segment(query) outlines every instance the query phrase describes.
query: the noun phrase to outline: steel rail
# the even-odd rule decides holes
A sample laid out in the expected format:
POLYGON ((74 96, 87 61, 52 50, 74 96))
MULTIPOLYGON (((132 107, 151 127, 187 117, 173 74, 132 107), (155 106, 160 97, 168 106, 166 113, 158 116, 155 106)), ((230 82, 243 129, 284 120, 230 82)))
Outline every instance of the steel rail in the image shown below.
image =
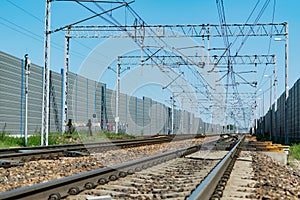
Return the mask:
MULTIPOLYGON (((75 144, 59 145, 36 147, 10 148, 6 149, 0 149, 0 167, 9 167, 9 160, 14 161, 16 160, 23 161, 37 160, 42 158, 44 159, 49 158, 53 158, 59 156, 72 156, 72 151, 74 156, 76 156, 74 152, 101 152, 118 148, 128 148, 132 147, 145 145, 156 144, 173 141, 180 140, 191 139, 196 137, 200 137, 200 135, 194 135, 178 136, 180 135, 174 136, 170 136, 158 138, 139 139, 127 140, 121 140, 106 142, 98 142, 75 144)), ((210 136, 215 136, 214 134, 210 136)), ((14 164, 18 163, 13 162, 14 164)))
POLYGON ((231 161, 232 161, 241 145, 244 140, 245 136, 244 136, 239 139, 239 140, 229 153, 222 159, 219 163, 207 176, 192 193, 187 199, 190 200, 209 200, 214 192, 216 187, 228 166, 231 161))
POLYGON ((91 146, 109 144, 122 144, 124 143, 136 141, 136 142, 148 140, 154 140, 157 138, 149 138, 147 139, 140 139, 122 140, 113 140, 106 142, 91 142, 87 143, 69 144, 58 145, 42 146, 23 147, 4 148, 0 148, 0 154, 17 153, 21 151, 35 151, 35 150, 39 151, 55 149, 60 149, 77 150, 81 148, 85 148, 91 146))
MULTIPOLYGON (((118 144, 130 142, 134 141, 139 142, 137 141, 154 140, 160 138, 166 138, 185 139, 189 139, 194 138, 201 137, 204 135, 198 134, 186 134, 182 135, 159 135, 153 136, 150 138, 137 139, 121 140, 113 140, 102 142, 90 142, 86 143, 68 144, 57 145, 41 146, 19 147, 5 148, 0 148, 0 156, 1 154, 12 153, 17 153, 23 150, 25 151, 34 150, 47 150, 61 148, 65 148, 71 150, 77 150, 78 147, 86 147, 95 145, 110 144, 118 144)), ((217 136, 212 134, 213 135, 207 135, 207 137, 212 136, 217 136)))

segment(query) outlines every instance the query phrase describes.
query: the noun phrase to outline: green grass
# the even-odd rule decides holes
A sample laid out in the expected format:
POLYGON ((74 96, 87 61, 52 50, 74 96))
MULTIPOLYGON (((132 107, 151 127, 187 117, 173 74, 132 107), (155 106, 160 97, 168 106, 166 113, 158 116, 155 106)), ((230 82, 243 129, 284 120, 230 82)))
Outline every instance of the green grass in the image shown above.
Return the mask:
MULTIPOLYGON (((136 137, 135 136, 122 133, 116 133, 118 134, 107 132, 95 132, 92 136, 88 136, 87 131, 81 131, 77 132, 77 131, 71 134, 53 133, 49 133, 48 142, 49 145, 68 144, 80 143, 85 142, 100 142, 112 140, 130 139, 134 139, 136 137)), ((13 137, 8 134, 4 132, 3 132, 1 133, 0 134, 0 148, 15 147, 21 147, 25 145, 25 141, 24 137, 13 137)), ((30 135, 28 138, 28 145, 26 146, 40 146, 41 137, 39 133, 34 135, 30 135)))
POLYGON ((24 138, 17 138, 8 136, 5 132, 1 132, 3 133, 0 133, 0 147, 4 148, 5 147, 12 147, 23 146, 24 142, 24 138))
POLYGON ((133 135, 121 133, 117 133, 103 132, 103 133, 107 138, 112 139, 133 139, 136 137, 133 135))
POLYGON ((113 140, 130 139, 134 139, 135 137, 135 136, 122 133, 111 133, 106 131, 100 132, 93 132, 93 135, 89 137, 87 131, 80 131, 77 133, 81 142, 99 142, 113 140))
POLYGON ((288 155, 292 158, 297 159, 295 160, 300 160, 300 143, 298 144, 292 144, 290 147, 290 155, 288 155))

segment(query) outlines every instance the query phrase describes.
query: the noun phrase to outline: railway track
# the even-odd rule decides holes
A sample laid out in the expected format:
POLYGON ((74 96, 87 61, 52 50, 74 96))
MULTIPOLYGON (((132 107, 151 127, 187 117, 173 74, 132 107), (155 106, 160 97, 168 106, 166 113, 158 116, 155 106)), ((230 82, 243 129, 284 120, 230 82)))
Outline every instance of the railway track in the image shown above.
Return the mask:
MULTIPOLYGON (((233 155, 236 152, 241 141, 237 142, 236 138, 227 137, 229 138, 222 138, 216 142, 212 141, 186 148, 183 148, 172 151, 146 157, 136 160, 118 164, 63 178, 6 192, 0 194, 0 199, 47 199, 56 200, 67 197, 70 199, 80 198, 80 195, 109 195, 116 199, 124 199, 124 197, 131 199, 173 198, 177 199, 183 196, 187 198, 190 194, 190 199, 194 199, 195 194, 198 194, 197 190, 204 191, 198 183, 205 182, 211 176, 216 177, 212 180, 216 182, 215 178, 220 176, 219 168, 225 170, 233 155), (224 150, 233 149, 225 157, 221 156, 208 159, 210 157, 192 156, 187 156, 200 150, 212 153, 219 149, 221 145, 224 150), (96 191, 107 191, 102 194, 96 191), (165 194, 169 189, 172 193, 165 194), (210 175, 217 173, 214 171, 218 171, 217 175, 210 175), (194 181, 194 177, 199 177, 195 180, 194 181), (130 194, 134 196, 125 196, 130 194), (191 193, 192 189, 195 192, 191 193), (211 172, 207 175, 210 170, 211 172)), ((210 189, 215 187, 209 186, 210 189)), ((205 192, 206 196, 209 193, 205 192)))
POLYGON ((102 152, 114 149, 125 148, 154 144, 156 144, 173 141, 183 140, 200 137, 205 137, 202 135, 181 135, 176 136, 172 135, 173 136, 161 136, 158 138, 136 139, 132 140, 120 140, 105 142, 84 143, 78 144, 55 145, 51 146, 28 147, 18 148, 12 148, 0 149, 0 167, 5 167, 20 166, 24 165, 24 162, 29 161, 43 159, 55 159, 59 157, 67 157, 86 156, 90 154, 88 153, 102 152))

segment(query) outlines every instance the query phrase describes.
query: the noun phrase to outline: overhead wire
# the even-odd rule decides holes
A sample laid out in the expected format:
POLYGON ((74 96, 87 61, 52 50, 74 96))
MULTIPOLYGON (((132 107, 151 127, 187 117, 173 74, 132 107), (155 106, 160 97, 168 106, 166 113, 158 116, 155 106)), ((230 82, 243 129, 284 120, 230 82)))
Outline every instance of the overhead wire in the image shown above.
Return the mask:
MULTIPOLYGON (((23 32, 21 33, 27 36, 34 39, 37 41, 44 43, 44 38, 41 36, 31 31, 8 20, 1 17, 4 20, 16 27, 23 30, 24 31, 30 33, 28 34, 27 34, 23 32), (29 35, 30 34, 31 34, 37 37, 37 38, 35 38, 29 35), (40 39, 37 39, 38 37, 40 39)), ((44 24, 44 21, 40 19, 40 18, 23 8, 16 4, 10 0, 5 0, 13 6, 17 8, 37 21, 42 24, 44 24)), ((53 47, 61 51, 64 51, 64 47, 57 43, 53 42, 50 44, 54 45, 53 47)), ((76 51, 72 51, 71 53, 74 53, 75 56, 79 56, 83 58, 86 56, 76 51)), ((78 41, 75 41, 75 42, 84 47, 91 50, 91 48, 78 41)), ((14 30, 14 31, 18 32, 19 30, 14 29, 10 27, 10 29, 14 30)))
MULTIPOLYGON (((251 18, 254 12, 259 4, 260 0, 258 0, 251 12, 249 16, 244 24, 246 24, 242 27, 241 31, 243 34, 245 27, 245 25, 249 23, 248 22, 251 18)), ((269 3, 267 2, 266 2, 261 10, 259 15, 256 19, 255 23, 256 25, 258 21, 263 12, 262 11, 267 7, 265 6, 269 3)), ((235 55, 238 55, 239 52, 242 47, 245 43, 247 39, 247 37, 245 37, 240 46, 238 50, 237 50, 235 55)), ((233 44, 237 41, 238 37, 237 36, 233 42, 233 44)), ((272 22, 273 24, 273 19, 272 22)))
MULTIPOLYGON (((223 77, 226 77, 225 92, 226 92, 225 97, 225 106, 226 104, 225 110, 225 118, 227 125, 228 123, 228 119, 229 115, 227 114, 226 113, 228 113, 228 106, 229 90, 229 86, 230 78, 233 82, 232 75, 232 65, 230 59, 230 49, 231 45, 229 44, 229 40, 227 32, 227 26, 226 22, 225 11, 224 7, 223 0, 216 0, 217 9, 219 17, 220 24, 223 37, 223 40, 226 50, 224 53, 226 52, 227 60, 227 71, 223 77)), ((232 83, 233 85, 236 83, 232 83)))
MULTIPOLYGON (((268 80, 265 80, 263 83, 263 79, 266 72, 267 66, 266 64, 264 67, 263 73, 261 75, 260 82, 259 80, 258 85, 256 90, 255 93, 256 91, 256 95, 258 91, 261 90, 262 87, 266 84, 268 80)), ((276 4, 276 0, 274 0, 273 6, 272 19, 272 24, 274 23, 275 15, 276 4)), ((270 35, 268 48, 268 52, 267 55, 271 54, 270 53, 271 47, 272 38, 272 35, 270 35)), ((271 34, 272 32, 272 28, 274 27, 271 27, 271 34)), ((258 98, 261 95, 257 95, 258 98)))
MULTIPOLYGON (((74 0, 75 2, 89 11, 95 13, 93 14, 97 13, 93 11, 94 10, 85 5, 81 2, 77 0, 74 0)), ((116 25, 115 23, 109 20, 101 15, 97 16, 99 17, 110 24, 115 25, 116 25)), ((99 9, 100 7, 96 2, 93 2, 99 9)), ((104 11, 106 10, 102 9, 100 10, 104 11)), ((108 15, 110 14, 106 13, 104 14, 108 15)))
MULTIPOLYGON (((273 6, 272 17, 272 21, 271 19, 273 25, 274 22, 275 16, 276 3, 276 0, 274 0, 273 6)), ((269 41, 268 52, 268 56, 270 53, 272 39, 272 35, 270 35, 269 41)), ((273 26, 271 27, 271 31, 272 33, 273 26)))
MULTIPOLYGON (((31 17, 37 21, 41 24, 44 24, 44 21, 40 19, 40 18, 23 8, 18 5, 10 0, 5 0, 13 6, 20 10, 31 17)), ((74 42, 90 51, 93 50, 92 48, 81 42, 76 38, 72 38, 72 42, 74 42)), ((59 50, 64 52, 64 46, 55 42, 52 41, 51 44, 53 47, 59 50)), ((39 39, 33 37, 25 33, 23 34, 34 39, 39 42, 45 43, 44 42, 44 38, 30 31, 31 33, 38 37, 39 39)), ((83 59, 87 57, 81 53, 77 51, 72 50, 71 52, 70 50, 70 54, 81 58, 83 59)), ((65 36, 64 33, 60 32, 57 32, 61 35, 65 36)), ((19 32, 19 30, 15 30, 14 29, 10 27, 10 29, 14 30, 14 31, 19 32)), ((108 57, 104 54, 101 54, 101 56, 106 57, 106 58, 108 57)), ((53 26, 50 27, 53 29, 53 26)), ((3 23, 0 24, 4 25, 3 23)), ((99 59, 97 62, 100 61, 99 59)), ((95 62, 97 61, 92 61, 95 62)))
MULTIPOLYGON (((16 32, 26 35, 26 36, 31 38, 35 40, 40 42, 44 42, 44 38, 42 36, 38 35, 35 33, 15 23, 11 21, 0 16, 0 19, 13 26, 17 28, 14 28, 3 23, 1 24, 7 27, 16 32)), ((64 50, 65 49, 56 43, 53 43, 53 45, 56 49, 60 50, 64 50)))
MULTIPOLYGON (((254 22, 254 24, 257 24, 259 20, 265 11, 268 6, 270 2, 270 0, 267 0, 264 4, 257 17, 254 22)), ((259 85, 257 87, 256 92, 259 90, 260 86, 261 83, 265 73, 267 65, 264 68, 262 76, 259 82, 259 85)), ((274 1, 273 9, 272 20, 272 25, 274 21, 275 10, 276 4, 275 0, 274 1)), ((237 55, 238 53, 246 41, 248 37, 249 36, 246 36, 241 44, 241 45, 237 51, 237 55)), ((268 54, 269 54, 271 45, 272 35, 270 35, 269 46, 268 50, 268 54)), ((273 27, 271 25, 271 33, 273 27)), ((249 31, 250 33, 250 30, 249 31)))
POLYGON ((43 42, 43 38, 38 35, 37 35, 34 33, 18 25, 2 17, 0 17, 0 19, 6 22, 7 23, 9 23, 7 24, 3 23, 4 22, 0 22, 2 25, 16 32, 27 36, 28 37, 29 37, 39 42, 43 42), (11 24, 9 26, 8 24, 9 24, 11 24), (16 27, 18 28, 13 28, 16 27))
MULTIPOLYGON (((174 54, 175 52, 180 55, 180 57, 183 63, 185 63, 187 68, 191 71, 200 83, 205 89, 206 87, 206 95, 201 92, 197 86, 193 84, 191 84, 194 88, 195 89, 195 93, 199 93, 204 95, 205 96, 209 96, 210 91, 209 90, 207 86, 208 86, 211 88, 212 88, 202 76, 195 68, 190 66, 190 64, 189 65, 185 59, 184 61, 182 57, 184 57, 188 60, 189 60, 188 57, 181 52, 175 48, 170 47, 170 45, 163 40, 162 39, 161 37, 157 37, 159 40, 163 42, 164 46, 168 47, 170 50, 171 48, 174 54), (201 77, 201 79, 198 78, 201 77)), ((135 17, 136 14, 138 18, 142 23, 146 24, 136 12, 130 7, 130 10, 135 17)), ((158 34, 154 32, 154 30, 150 29, 151 33, 155 35, 158 34)), ((170 55, 169 51, 168 53, 167 51, 166 53, 170 55)), ((159 44, 159 42, 156 43, 159 44)), ((193 63, 193 62, 191 63, 192 65, 193 63)), ((200 104, 202 105, 201 102, 200 104)))
MULTIPOLYGON (((128 5, 128 7, 130 7, 130 12, 135 16, 136 14, 136 16, 140 22, 141 23, 145 24, 145 23, 138 14, 128 5)), ((117 20, 113 19, 115 22, 116 23, 120 25, 122 24, 119 24, 117 20)), ((97 7, 101 9, 102 11, 103 9, 98 5, 97 7)), ((113 18, 112 15, 107 15, 111 18, 113 18)), ((96 12, 90 9, 89 10, 94 13, 96 12)), ((143 48, 144 53, 145 52, 145 48, 143 48)), ((149 53, 148 56, 150 56, 149 53)), ((127 30, 122 30, 125 31, 127 30)), ((164 43, 167 45, 165 42, 164 43)))
MULTIPOLYGON (((44 21, 39 18, 35 15, 23 8, 14 3, 10 0, 5 0, 9 3, 25 13, 33 18, 42 24, 44 24, 44 21)), ((73 41, 84 47, 90 50, 91 50, 93 49, 84 44, 76 40, 73 41)), ((85 56, 83 55, 82 55, 83 57, 85 56)), ((62 34, 61 31, 60 33, 62 34)), ((62 45, 57 45, 60 46, 62 45)))
MULTIPOLYGON (((111 20, 107 21, 108 22, 115 26, 121 26, 121 25, 112 15, 108 15, 106 12, 106 16, 107 14, 109 18, 110 17, 114 22, 110 21, 111 20)), ((92 9, 89 8, 83 5, 79 2, 76 0, 77 3, 81 5, 85 8, 89 10, 91 12, 95 14, 98 13, 92 9)), ((95 3, 100 10, 101 8, 102 12, 104 9, 102 7, 95 3)), ((127 32, 131 37, 131 34, 126 31, 128 30, 121 30, 127 32)), ((150 52, 145 52, 150 58, 150 54, 147 54, 150 52)), ((145 51, 145 48, 142 49, 145 51)), ((103 19, 102 15, 101 18, 103 19)))
POLYGON ((6 1, 17 8, 21 10, 28 15, 32 16, 31 17, 44 24, 44 21, 39 18, 30 12, 14 3, 10 0, 6 0, 6 1))
MULTIPOLYGON (((258 15, 254 21, 253 24, 256 25, 257 25, 259 20, 262 16, 268 6, 268 5, 270 1, 271 0, 266 0, 258 15)), ((247 40, 249 36, 249 34, 251 31, 251 29, 250 29, 242 41, 239 47, 236 52, 236 55, 238 55, 238 54, 244 45, 247 40)))
MULTIPOLYGON (((240 74, 234 72, 233 67, 232 68, 229 58, 228 61, 228 68, 227 72, 223 77, 227 76, 227 82, 226 93, 228 97, 229 88, 227 88, 231 85, 237 96, 238 101, 242 104, 242 100, 238 95, 239 92, 237 87, 238 83, 235 76, 236 74, 241 79, 253 86, 254 83, 249 82, 244 79, 240 74), (230 84, 229 85, 230 78, 232 83, 230 84)), ((224 5, 222 0, 216 0, 219 17, 220 22, 221 26, 222 26, 226 25, 226 21, 225 14, 224 5)), ((238 35, 233 41, 233 42, 229 44, 228 39, 228 38, 223 37, 224 43, 228 50, 228 52, 226 48, 226 56, 230 55, 230 47, 234 45, 238 39, 238 35)), ((246 20, 245 24, 240 31, 243 35, 244 34, 244 30, 246 27, 246 25, 251 18, 254 12, 259 4, 260 0, 258 0, 255 5, 250 14, 246 20)), ((262 15, 268 4, 268 0, 264 5, 255 21, 256 25, 258 21, 262 15)), ((248 37, 249 36, 245 36, 240 46, 239 50, 237 50, 236 54, 237 56, 241 48, 245 43, 248 37)), ((223 34, 225 33, 226 29, 223 28, 223 34)), ((243 112, 244 116, 245 116, 244 110, 243 112)))
MULTIPOLYGON (((250 14, 246 20, 244 24, 246 24, 241 28, 240 32, 243 34, 245 27, 245 26, 248 22, 256 9, 260 1, 261 0, 258 0, 254 7, 250 13, 250 14)), ((234 45, 239 37, 238 36, 236 37, 235 38, 231 44, 230 42, 230 46, 227 47, 229 48, 234 45)), ((229 69, 226 74, 225 75, 225 76, 229 74, 227 73, 230 73, 229 69)), ((230 80, 227 80, 227 84, 228 82, 230 80)), ((223 53, 222 57, 224 55, 223 53)), ((237 57, 237 54, 236 55, 237 57)))
MULTIPOLYGON (((258 15, 254 21, 253 24, 255 25, 257 24, 259 20, 262 16, 269 4, 270 0, 266 0, 258 15)), ((237 50, 235 55, 238 55, 240 51, 246 42, 249 36, 249 34, 251 31, 251 29, 249 29, 248 32, 249 33, 245 35, 238 49, 237 50)), ((259 2, 260 1, 258 1, 252 11, 250 15, 247 20, 247 21, 250 20, 250 17, 256 8, 259 2)), ((266 70, 265 68, 264 71, 266 70)), ((261 82, 260 80, 259 83, 261 82)))
MULTIPOLYGON (((193 73, 195 77, 198 77, 197 80, 200 80, 200 84, 202 84, 205 89, 206 87, 206 92, 208 92, 209 91, 207 87, 207 82, 198 71, 193 68, 188 64, 186 64, 187 68, 193 73), (203 79, 199 79, 200 76, 203 79), (203 81, 205 82, 202 82, 203 81)), ((162 42, 163 42, 164 46, 168 47, 170 50, 171 48, 174 54, 175 52, 181 56, 185 57, 188 61, 189 59, 184 54, 175 48, 175 49, 173 48, 160 37, 156 37, 162 42)), ((142 19, 136 12, 136 11, 129 6, 129 10, 133 16, 137 17, 140 22, 141 23, 147 25, 142 19)), ((192 85, 194 88, 196 93, 200 93, 203 94, 200 90, 199 92, 199 87, 196 87, 196 86, 192 84, 192 85)), ((150 29, 151 34, 157 35, 157 34, 154 30, 150 29)), ((181 58, 184 63, 186 63, 186 61, 181 58)), ((161 44, 157 41, 156 42, 157 44, 161 44)), ((170 53, 168 52, 166 53, 170 55, 170 53)), ((194 62, 190 63, 193 64, 193 63, 194 62)), ((209 86, 211 87, 210 84, 209 86)))
MULTIPOLYGON (((272 23, 274 22, 275 16, 276 0, 274 0, 273 8, 272 19, 272 23)), ((262 75, 259 82, 259 87, 262 82, 264 76, 266 72, 267 65, 265 65, 262 75)), ((270 35, 268 48, 268 52, 267 55, 271 54, 270 53, 272 39, 272 35, 270 35)), ((271 27, 271 31, 272 33, 272 28, 274 27, 271 27)))

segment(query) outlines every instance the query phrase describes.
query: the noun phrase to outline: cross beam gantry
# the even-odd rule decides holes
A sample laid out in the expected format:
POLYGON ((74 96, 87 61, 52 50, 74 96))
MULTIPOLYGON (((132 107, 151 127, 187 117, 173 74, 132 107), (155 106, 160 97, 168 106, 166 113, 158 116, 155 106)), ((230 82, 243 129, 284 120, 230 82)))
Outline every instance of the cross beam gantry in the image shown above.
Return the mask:
MULTIPOLYGON (((209 56, 203 55, 205 56, 198 55, 192 56, 186 55, 186 57, 174 55, 155 55, 151 57, 157 60, 157 59, 162 61, 161 65, 170 65, 168 66, 177 65, 193 65, 188 60, 194 60, 198 65, 196 66, 204 66, 206 62, 209 64, 214 64, 217 59, 218 65, 228 65, 228 58, 230 59, 230 63, 234 65, 268 65, 275 64, 275 55, 239 55, 235 56, 235 55, 227 57, 217 55, 209 56)), ((146 66, 147 64, 152 66, 156 64, 153 63, 153 59, 141 59, 141 56, 135 55, 129 55, 127 56, 119 56, 123 65, 137 65, 141 63, 146 66)))
POLYGON ((145 37, 143 38, 164 37, 225 37, 254 36, 282 36, 287 34, 286 29, 287 23, 286 22, 282 23, 276 23, 254 24, 228 24, 224 25, 216 24, 206 24, 162 25, 149 25, 143 24, 120 26, 110 26, 112 25, 102 26, 95 25, 89 26, 73 26, 70 33, 70 37, 75 38, 122 38, 133 37, 138 38, 145 37), (227 34, 223 34, 221 29, 225 27, 228 29, 227 34), (125 31, 131 33, 131 35, 123 34, 125 31))

